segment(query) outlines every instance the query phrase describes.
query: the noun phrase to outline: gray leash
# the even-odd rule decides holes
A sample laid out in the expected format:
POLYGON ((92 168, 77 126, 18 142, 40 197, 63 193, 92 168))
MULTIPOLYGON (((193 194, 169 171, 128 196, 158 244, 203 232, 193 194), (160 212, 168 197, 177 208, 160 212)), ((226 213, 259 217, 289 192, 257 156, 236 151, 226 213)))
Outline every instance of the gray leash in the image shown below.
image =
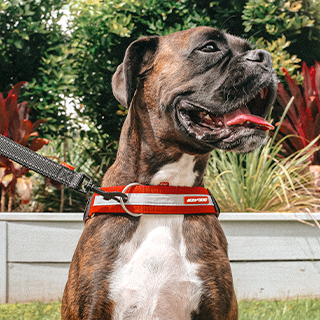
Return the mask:
POLYGON ((84 173, 76 172, 35 152, 27 148, 0 134, 0 154, 7 158, 18 163, 23 166, 48 178, 56 181, 74 190, 83 194, 87 194, 91 191, 103 196, 107 200, 114 199, 118 201, 120 197, 125 201, 127 201, 127 195, 120 192, 106 192, 94 185, 91 177, 84 173))

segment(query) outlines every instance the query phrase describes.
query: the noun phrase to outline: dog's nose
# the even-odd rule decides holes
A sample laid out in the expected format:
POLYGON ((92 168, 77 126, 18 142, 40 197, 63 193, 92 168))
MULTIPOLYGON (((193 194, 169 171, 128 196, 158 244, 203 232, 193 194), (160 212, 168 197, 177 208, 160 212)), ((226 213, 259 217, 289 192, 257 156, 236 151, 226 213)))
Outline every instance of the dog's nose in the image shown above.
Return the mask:
POLYGON ((247 52, 245 56, 245 59, 252 62, 259 63, 266 66, 267 67, 272 67, 272 62, 271 55, 270 53, 266 51, 261 49, 256 49, 258 50, 252 50, 247 52))

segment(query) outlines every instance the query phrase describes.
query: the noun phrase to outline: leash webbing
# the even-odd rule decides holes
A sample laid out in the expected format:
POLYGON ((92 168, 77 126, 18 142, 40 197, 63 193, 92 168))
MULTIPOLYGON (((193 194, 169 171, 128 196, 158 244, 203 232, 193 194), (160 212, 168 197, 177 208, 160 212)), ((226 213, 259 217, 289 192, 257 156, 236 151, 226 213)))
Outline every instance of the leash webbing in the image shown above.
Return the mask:
POLYGON ((119 201, 118 197, 122 197, 125 202, 127 199, 127 195, 120 192, 106 192, 95 186, 92 179, 87 174, 76 172, 35 152, 0 134, 0 154, 7 158, 18 163, 23 166, 28 168, 48 178, 58 182, 81 193, 86 194, 91 191, 103 196, 105 200, 114 199, 119 201), (87 183, 83 186, 84 181, 87 183))

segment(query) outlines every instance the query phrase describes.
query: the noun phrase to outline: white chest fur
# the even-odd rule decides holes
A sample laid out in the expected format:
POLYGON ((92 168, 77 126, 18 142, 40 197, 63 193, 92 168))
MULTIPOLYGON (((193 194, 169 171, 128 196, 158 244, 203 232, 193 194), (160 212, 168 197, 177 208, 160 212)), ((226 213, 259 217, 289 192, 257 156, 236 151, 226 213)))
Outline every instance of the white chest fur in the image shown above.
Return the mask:
MULTIPOLYGON (((139 225, 131 240, 119 248, 119 255, 111 279, 110 295, 115 304, 113 320, 129 319, 134 320, 189 320, 191 312, 197 309, 201 293, 201 281, 197 275, 197 265, 190 262, 186 259, 186 248, 182 232, 184 215, 143 215, 140 219, 139 225)), ((168 182, 172 185, 181 186, 192 186, 196 177, 193 171, 194 163, 194 156, 183 155, 178 162, 162 167, 154 177, 152 183, 168 182)))
POLYGON ((198 175, 198 172, 195 172, 194 169, 195 161, 194 163, 195 157, 187 154, 183 154, 180 159, 176 162, 165 165, 154 175, 151 181, 151 185, 157 185, 163 182, 169 182, 173 186, 193 186, 194 182, 198 175))
POLYGON ((111 298, 115 303, 114 320, 126 319, 143 320, 171 320, 189 320, 191 311, 196 310, 199 302, 201 290, 201 282, 197 276, 197 266, 187 261, 185 244, 182 235, 182 228, 183 216, 173 215, 145 215, 140 218, 139 226, 132 239, 120 248, 119 257, 115 265, 115 270, 111 278, 111 298))

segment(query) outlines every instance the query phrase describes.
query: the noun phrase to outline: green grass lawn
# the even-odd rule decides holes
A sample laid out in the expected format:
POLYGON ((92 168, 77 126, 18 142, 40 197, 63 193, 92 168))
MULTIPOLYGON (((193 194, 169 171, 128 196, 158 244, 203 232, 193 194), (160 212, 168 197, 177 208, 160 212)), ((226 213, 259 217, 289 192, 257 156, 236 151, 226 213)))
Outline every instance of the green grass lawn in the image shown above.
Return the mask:
MULTIPOLYGON (((320 299, 296 299, 298 300, 278 301, 243 301, 239 302, 239 319, 242 320, 295 320, 320 320, 320 299)), ((61 303, 57 302, 46 304, 40 303, 23 304, 10 304, 0 305, 0 320, 42 320, 61 319, 60 314, 61 303)))
POLYGON ((59 302, 48 303, 48 304, 36 302, 37 303, 32 303, 22 304, 18 303, 14 304, 8 304, 0 305, 0 320, 46 320, 61 319, 60 312, 61 307, 61 303, 59 302))
POLYGON ((276 301, 243 301, 239 302, 239 320, 307 320, 320 320, 320 299, 296 299, 298 300, 276 301))

